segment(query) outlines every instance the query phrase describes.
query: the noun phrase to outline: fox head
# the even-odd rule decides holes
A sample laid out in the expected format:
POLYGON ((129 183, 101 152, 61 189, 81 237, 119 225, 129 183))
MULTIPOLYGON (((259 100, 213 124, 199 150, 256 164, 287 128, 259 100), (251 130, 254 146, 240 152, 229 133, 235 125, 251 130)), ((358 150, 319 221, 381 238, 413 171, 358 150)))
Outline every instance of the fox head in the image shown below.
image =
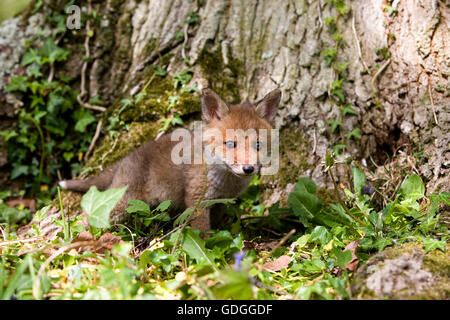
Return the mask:
POLYGON ((235 105, 229 104, 222 100, 215 92, 210 89, 203 89, 202 94, 202 119, 205 124, 203 132, 203 141, 205 148, 205 154, 212 162, 221 164, 229 171, 238 176, 250 176, 259 172, 264 161, 269 155, 271 148, 271 125, 275 117, 281 97, 281 91, 278 89, 272 91, 259 101, 255 103, 248 102, 235 105))

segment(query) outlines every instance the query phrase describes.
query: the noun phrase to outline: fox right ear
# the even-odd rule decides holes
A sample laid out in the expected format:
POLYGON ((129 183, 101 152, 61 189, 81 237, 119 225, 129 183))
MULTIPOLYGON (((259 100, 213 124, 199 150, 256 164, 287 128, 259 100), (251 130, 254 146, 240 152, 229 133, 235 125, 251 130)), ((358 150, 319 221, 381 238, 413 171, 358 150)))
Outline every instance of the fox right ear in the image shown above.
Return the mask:
POLYGON ((216 118, 220 120, 222 118, 230 111, 226 103, 212 90, 208 88, 202 89, 202 119, 208 122, 216 118))

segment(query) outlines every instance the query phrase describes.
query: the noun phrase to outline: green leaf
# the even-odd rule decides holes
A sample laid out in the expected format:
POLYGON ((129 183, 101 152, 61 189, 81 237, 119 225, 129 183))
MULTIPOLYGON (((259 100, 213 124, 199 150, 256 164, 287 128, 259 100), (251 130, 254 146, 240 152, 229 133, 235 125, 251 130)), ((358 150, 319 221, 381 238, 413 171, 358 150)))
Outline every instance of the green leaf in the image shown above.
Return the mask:
POLYGON ((11 78, 10 83, 6 86, 5 91, 8 92, 15 91, 19 91, 26 92, 27 90, 27 82, 28 78, 24 76, 17 76, 19 77, 15 77, 11 78))
POLYGON ((11 131, 6 130, 2 130, 1 132, 0 130, 0 136, 2 136, 4 137, 4 141, 6 142, 10 139, 19 135, 17 133, 15 130, 11 131))
POLYGON ((21 65, 24 66, 28 65, 32 63, 37 63, 35 64, 40 65, 42 64, 42 60, 37 51, 36 50, 31 48, 31 49, 24 54, 21 61, 21 65))
POLYGON ((360 195, 363 188, 366 184, 366 178, 364 172, 357 167, 353 167, 352 169, 353 181, 354 188, 354 192, 360 195))
POLYGON ((29 166, 23 165, 18 165, 18 164, 13 166, 13 171, 12 169, 10 178, 13 179, 14 179, 22 175, 26 175, 29 174, 29 166))
POLYGON ((424 245, 425 252, 427 253, 434 250, 439 249, 444 252, 445 252, 445 247, 446 243, 445 239, 441 240, 436 240, 432 238, 428 238, 422 237, 422 241, 424 245))
POLYGON ((227 299, 246 300, 254 298, 251 282, 247 272, 244 271, 226 270, 221 272, 220 277, 223 284, 219 285, 218 287, 213 289, 215 296, 221 299, 227 299))
POLYGON ((137 213, 135 212, 141 213, 150 214, 150 209, 148 205, 144 201, 138 200, 129 200, 128 203, 130 206, 126 208, 126 211, 129 213, 137 213))
POLYGON ((308 178, 304 177, 300 178, 295 187, 293 192, 289 195, 288 200, 289 207, 293 210, 293 212, 299 219, 302 224, 306 226, 306 227, 310 225, 309 221, 313 219, 314 215, 320 211, 322 206, 322 203, 320 199, 316 197, 316 187, 315 182, 308 178))
POLYGON ((320 244, 324 245, 328 243, 331 239, 332 237, 331 235, 325 227, 321 226, 317 226, 313 231, 310 236, 310 241, 315 242, 320 242, 320 244))
POLYGON ((337 128, 342 125, 342 122, 338 120, 335 120, 331 119, 326 122, 331 125, 331 130, 333 134, 337 128))
POLYGON ((189 257, 193 259, 198 263, 206 263, 210 265, 217 271, 217 268, 214 262, 214 257, 210 251, 205 248, 205 244, 203 240, 190 228, 186 228, 184 234, 182 245, 183 250, 189 257))
POLYGON ((163 212, 167 210, 169 207, 171 203, 171 200, 167 200, 162 202, 158 205, 159 206, 155 208, 155 211, 163 212))
POLYGON ((337 267, 346 268, 346 266, 352 259, 352 255, 350 250, 342 251, 342 250, 338 248, 334 248, 333 251, 333 252, 337 259, 336 262, 337 267))
POLYGON ((354 137, 358 139, 361 139, 360 130, 359 128, 356 128, 351 131, 351 132, 347 134, 347 138, 350 139, 354 137))
POLYGON ((406 199, 413 200, 417 200, 423 198, 425 192, 425 188, 421 178, 418 175, 414 174, 407 178, 402 184, 399 190, 399 194, 403 196, 406 199))
POLYGON ((83 197, 81 201, 81 206, 87 215, 89 224, 94 227, 99 228, 106 228, 110 226, 109 221, 109 216, 111 212, 118 202, 123 196, 127 190, 127 186, 121 188, 111 189, 101 192, 97 188, 96 186, 92 186, 89 190, 83 197))
POLYGON ((352 108, 351 104, 347 104, 343 110, 342 111, 343 116, 346 116, 347 114, 354 115, 358 115, 358 112, 354 109, 352 108))
POLYGON ((96 121, 96 119, 88 109, 87 111, 83 108, 79 109, 74 112, 74 117, 77 121, 75 126, 75 130, 79 132, 85 132, 88 125, 96 121))

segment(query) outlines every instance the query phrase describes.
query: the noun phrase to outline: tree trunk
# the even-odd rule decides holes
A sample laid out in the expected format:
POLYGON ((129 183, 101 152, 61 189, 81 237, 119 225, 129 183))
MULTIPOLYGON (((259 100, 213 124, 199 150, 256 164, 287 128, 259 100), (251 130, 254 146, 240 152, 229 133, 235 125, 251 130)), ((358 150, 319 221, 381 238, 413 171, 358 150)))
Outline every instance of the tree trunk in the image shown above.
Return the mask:
MULTIPOLYGON (((281 87, 283 95, 275 126, 281 129, 281 156, 280 171, 277 176, 264 178, 265 199, 272 203, 284 197, 300 175, 310 176, 321 188, 333 188, 328 176, 323 170, 326 151, 337 144, 347 145, 339 151, 338 159, 348 160, 350 156, 375 170, 374 162, 382 169, 383 164, 409 161, 411 169, 422 175, 427 183, 427 191, 448 190, 450 165, 450 104, 448 79, 450 72, 449 26, 450 13, 448 1, 416 0, 393 1, 369 0, 347 1, 347 10, 338 5, 344 1, 303 0, 299 1, 214 0, 202 1, 173 0, 159 1, 108 0, 92 2, 92 9, 97 11, 102 20, 93 26, 95 35, 89 41, 90 57, 86 77, 90 99, 97 95, 110 106, 103 119, 120 109, 122 99, 134 96, 143 90, 155 94, 161 80, 159 76, 153 79, 156 64, 167 69, 169 78, 190 67, 194 75, 189 85, 197 82, 199 88, 210 86, 230 102, 259 99, 272 89, 281 87), (420 162, 410 157, 419 150, 426 156, 420 162), (341 121, 342 125, 332 132, 332 121, 341 121)), ((137 106, 139 113, 124 112, 124 119, 133 122, 130 133, 124 133, 117 142, 107 137, 97 143, 99 147, 89 162, 93 166, 104 166, 125 148, 131 149, 156 135, 155 121, 165 115, 147 99, 144 107, 137 106)), ((82 49, 86 32, 85 25, 81 30, 67 32, 62 43, 73 50, 70 60, 61 68, 80 81, 82 49)), ((198 97, 190 100, 191 106, 178 110, 186 121, 199 117, 198 97)), ((5 112, 11 105, 2 93, 2 123, 8 116, 5 112)), ((25 27, 36 19, 36 14, 26 16, 25 27)), ((7 44, 0 44, 0 53, 10 49, 7 44)), ((58 1, 49 1, 49 6, 61 8, 58 1)), ((346 172, 338 168, 338 177, 344 177, 346 172)), ((14 65, 4 76, 15 73, 14 65)), ((24 36, 24 27, 16 28, 24 36)), ((89 1, 78 1, 87 7, 89 1)), ((101 136, 107 135, 103 128, 101 136)))

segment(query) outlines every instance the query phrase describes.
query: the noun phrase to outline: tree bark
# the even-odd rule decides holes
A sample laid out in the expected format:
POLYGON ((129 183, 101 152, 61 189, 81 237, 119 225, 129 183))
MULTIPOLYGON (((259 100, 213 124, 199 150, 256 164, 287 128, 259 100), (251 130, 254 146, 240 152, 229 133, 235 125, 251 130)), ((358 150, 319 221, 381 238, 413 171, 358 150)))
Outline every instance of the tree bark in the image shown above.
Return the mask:
MULTIPOLYGON (((409 0, 388 2, 380 0, 347 1, 348 13, 340 14, 332 3, 321 0, 284 1, 230 0, 187 1, 179 0, 157 1, 110 0, 92 2, 92 8, 103 18, 94 27, 94 35, 90 40, 91 61, 88 65, 87 78, 90 99, 97 95, 110 106, 108 113, 118 109, 120 100, 135 95, 147 84, 156 64, 164 64, 170 77, 190 67, 195 73, 191 83, 197 82, 199 88, 210 86, 232 102, 261 99, 269 90, 281 87, 283 95, 275 126, 282 129, 282 154, 280 176, 263 180, 265 187, 273 190, 264 197, 272 202, 284 197, 300 175, 310 176, 321 188, 333 188, 323 166, 326 151, 345 138, 347 147, 341 158, 352 157, 374 169, 373 162, 380 166, 401 161, 411 162, 410 167, 425 179, 429 191, 449 190, 450 152, 450 106, 449 89, 450 57, 449 40, 450 8, 447 1, 409 0), (343 117, 340 133, 332 133, 328 120, 339 119, 341 102, 332 93, 332 85, 339 73, 326 63, 326 49, 335 48, 337 41, 330 30, 333 17, 343 46, 337 49, 336 63, 349 62, 342 85, 346 103, 350 104, 357 114, 343 117), (427 156, 419 162, 409 157, 419 149, 427 156), (359 129, 362 139, 344 137, 355 129, 359 129), (186 22, 192 11, 198 14, 198 22, 186 22), (396 7, 395 13, 389 15, 388 7, 396 7), (215 65, 208 64, 206 59, 211 59, 215 65), (189 67, 183 61, 186 57, 189 67)), ((86 29, 67 33, 63 43, 75 52, 63 68, 79 80, 82 53, 78 45, 83 43, 86 29)), ((4 111, 11 106, 1 92, 4 111)), ((37 18, 28 15, 24 28, 37 18)), ((89 1, 79 1, 85 8, 89 1)), ((338 176, 344 177, 345 172, 339 170, 338 176)), ((1 53, 10 48, 0 46, 1 53)), ((12 67, 6 76, 15 73, 12 67)), ((144 121, 134 117, 135 122, 144 121)), ((8 116, 0 113, 4 120, 8 116)))

